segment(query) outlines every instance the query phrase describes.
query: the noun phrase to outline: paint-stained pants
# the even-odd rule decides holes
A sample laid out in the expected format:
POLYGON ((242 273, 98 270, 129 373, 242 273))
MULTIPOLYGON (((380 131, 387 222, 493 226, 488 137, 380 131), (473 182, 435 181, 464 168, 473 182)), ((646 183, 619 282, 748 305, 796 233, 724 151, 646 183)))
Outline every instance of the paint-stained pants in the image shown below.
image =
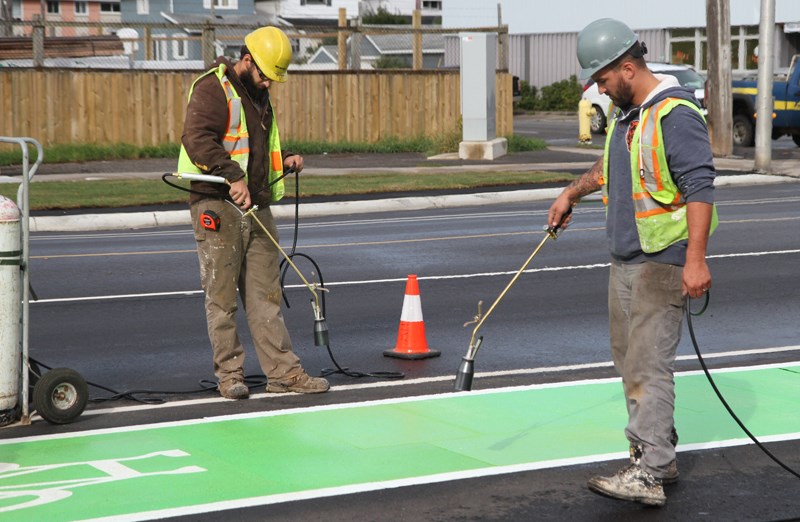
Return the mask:
MULTIPOLYGON (((242 219, 241 213, 230 204, 216 199, 205 199, 191 205, 191 214, 200 265, 201 284, 205 294, 205 306, 209 336, 213 353, 214 373, 221 384, 230 379, 243 377, 244 350, 238 335, 235 317, 237 310, 237 285, 240 294, 256 353, 263 371, 270 381, 294 376, 302 372, 300 361, 292 350, 292 344, 280 310, 281 295, 279 277, 280 252, 251 217, 242 219), (219 231, 205 230, 200 224, 200 214, 210 209, 220 217, 219 231)), ((269 207, 257 211, 256 215, 274 238, 278 239, 277 230, 269 207)))
POLYGON ((674 365, 676 350, 680 340, 684 305, 682 294, 682 267, 650 262, 638 264, 623 264, 612 260, 609 282, 609 316, 612 357, 617 370, 622 377, 629 419, 625 432, 631 444, 640 445, 644 451, 640 463, 643 469, 658 478, 664 477, 669 464, 675 457, 675 450, 671 441, 674 424, 674 365))

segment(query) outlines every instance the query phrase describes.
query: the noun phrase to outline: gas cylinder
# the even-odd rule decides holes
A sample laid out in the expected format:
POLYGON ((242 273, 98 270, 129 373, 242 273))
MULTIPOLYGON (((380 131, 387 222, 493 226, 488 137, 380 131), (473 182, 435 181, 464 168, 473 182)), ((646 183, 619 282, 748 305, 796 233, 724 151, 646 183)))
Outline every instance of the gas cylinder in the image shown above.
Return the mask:
POLYGON ((21 334, 21 264, 20 211, 14 201, 0 195, 0 412, 13 409, 17 404, 20 390, 21 352, 20 340, 21 334))

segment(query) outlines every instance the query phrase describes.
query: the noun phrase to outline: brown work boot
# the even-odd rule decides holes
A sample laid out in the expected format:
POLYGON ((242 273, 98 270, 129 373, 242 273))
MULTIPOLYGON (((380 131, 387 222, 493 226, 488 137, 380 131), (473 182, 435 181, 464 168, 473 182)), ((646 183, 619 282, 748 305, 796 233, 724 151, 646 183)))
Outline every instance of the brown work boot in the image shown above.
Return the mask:
POLYGON ((221 396, 228 399, 233 399, 237 400, 242 399, 247 399, 249 396, 249 389, 240 378, 231 378, 219 384, 218 388, 221 396))
MULTIPOLYGON (((679 473, 677 463, 677 459, 673 459, 668 465, 666 473, 661 479, 663 484, 676 484, 679 478, 679 473)), ((639 467, 642 454, 642 446, 635 444, 631 444, 629 449, 630 459, 630 463, 639 467)), ((674 448, 677 444, 677 433, 674 429, 670 440, 674 448)))
MULTIPOLYGON (((677 459, 674 459, 669 463, 667 471, 665 475, 662 479, 663 484, 673 484, 677 482, 679 477, 679 473, 677 465, 677 459)), ((670 441, 673 447, 677 446, 679 439, 678 433, 673 426, 671 434, 670 441)))
POLYGON ((665 476, 661 479, 663 484, 673 484, 677 482, 679 478, 679 473, 677 465, 677 459, 673 459, 669 464, 665 476))
POLYGON ((275 380, 269 379, 266 389, 267 393, 283 393, 292 392, 308 394, 317 393, 323 393, 329 390, 330 384, 326 379, 313 377, 304 372, 287 379, 275 380))
POLYGON ((617 499, 639 502, 647 505, 662 506, 666 503, 666 499, 661 480, 654 477, 635 464, 630 464, 610 477, 594 476, 588 482, 588 488, 594 492, 617 499))

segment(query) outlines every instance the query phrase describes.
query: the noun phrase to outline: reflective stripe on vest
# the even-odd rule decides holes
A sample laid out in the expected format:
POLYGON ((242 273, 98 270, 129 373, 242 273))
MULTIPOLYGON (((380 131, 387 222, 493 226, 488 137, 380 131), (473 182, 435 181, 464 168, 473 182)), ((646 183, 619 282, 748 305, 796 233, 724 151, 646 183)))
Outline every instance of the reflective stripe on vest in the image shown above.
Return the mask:
MULTIPOLYGON (((244 173, 246 181, 248 177, 248 166, 250 150, 249 137, 242 100, 226 75, 227 69, 226 64, 221 64, 216 68, 210 69, 195 80, 190 88, 189 95, 189 100, 198 81, 208 75, 215 74, 220 82, 226 97, 228 109, 228 120, 226 132, 222 139, 223 146, 230 158, 238 164, 244 173)), ((270 109, 273 115, 268 144, 269 152, 269 173, 268 180, 271 184, 271 201, 276 202, 283 198, 285 190, 283 180, 273 181, 281 177, 283 172, 283 165, 277 119, 270 103, 270 109)), ((185 149, 182 145, 177 169, 181 173, 207 173, 210 169, 206 166, 201 166, 191 161, 185 149)))
MULTIPOLYGON (((642 250, 647 253, 657 252, 678 241, 688 238, 688 224, 686 218, 685 200, 675 184, 668 167, 661 129, 661 121, 675 106, 684 105, 693 109, 705 120, 697 105, 686 100, 675 98, 668 98, 640 112, 638 124, 634 132, 630 145, 630 165, 632 180, 632 195, 634 206, 636 224, 642 250)), ((616 111, 608 130, 605 147, 602 184, 603 202, 608 206, 608 154, 611 140, 620 112, 616 111)), ((716 207, 713 206, 710 234, 714 232, 718 222, 716 207)))

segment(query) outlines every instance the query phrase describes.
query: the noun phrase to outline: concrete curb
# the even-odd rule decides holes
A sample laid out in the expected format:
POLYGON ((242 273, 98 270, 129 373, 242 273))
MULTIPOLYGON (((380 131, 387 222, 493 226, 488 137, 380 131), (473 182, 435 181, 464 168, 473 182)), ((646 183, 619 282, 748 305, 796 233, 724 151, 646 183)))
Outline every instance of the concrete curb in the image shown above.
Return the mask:
MULTIPOLYGON (((555 199, 562 189, 558 188, 552 188, 459 195, 430 196, 338 202, 300 204, 300 218, 306 218, 394 211, 402 211, 489 205, 500 202, 509 203, 522 203, 530 201, 555 199)), ((131 229, 187 225, 191 223, 189 209, 185 210, 71 215, 67 216, 46 216, 30 217, 29 228, 31 232, 58 232, 131 229)), ((746 174, 734 176, 721 176, 716 179, 715 186, 748 185, 797 182, 797 179, 771 175, 746 174)), ((276 219, 289 218, 294 215, 294 205, 286 204, 272 207, 272 212, 276 219)))
MULTIPOLYGON (((396 211, 421 210, 435 208, 448 208, 489 205, 502 201, 512 203, 555 198, 560 192, 561 188, 554 188, 458 195, 411 197, 386 199, 300 204, 300 217, 305 218, 396 211)), ((187 225, 191 223, 189 209, 185 210, 94 214, 85 214, 69 216, 47 216, 31 217, 29 227, 32 232, 53 232, 130 229, 169 226, 187 225)), ((294 205, 290 204, 272 206, 273 216, 277 219, 294 217, 294 205)))

